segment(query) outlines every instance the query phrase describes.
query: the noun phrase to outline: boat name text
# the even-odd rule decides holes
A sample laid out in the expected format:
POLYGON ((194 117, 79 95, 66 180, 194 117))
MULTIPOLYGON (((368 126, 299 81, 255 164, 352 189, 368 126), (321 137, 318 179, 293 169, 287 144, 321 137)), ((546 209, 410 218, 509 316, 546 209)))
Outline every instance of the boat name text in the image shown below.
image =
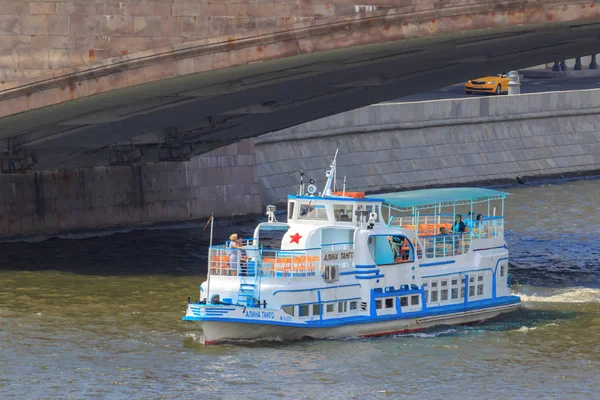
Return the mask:
POLYGON ((354 260, 354 251, 337 251, 333 252, 323 252, 323 260, 322 258, 323 263, 339 262, 340 261, 344 262, 345 261, 350 261, 354 260))
POLYGON ((246 311, 245 313, 245 317, 247 318, 260 319, 275 319, 275 315, 274 312, 266 311, 246 311))

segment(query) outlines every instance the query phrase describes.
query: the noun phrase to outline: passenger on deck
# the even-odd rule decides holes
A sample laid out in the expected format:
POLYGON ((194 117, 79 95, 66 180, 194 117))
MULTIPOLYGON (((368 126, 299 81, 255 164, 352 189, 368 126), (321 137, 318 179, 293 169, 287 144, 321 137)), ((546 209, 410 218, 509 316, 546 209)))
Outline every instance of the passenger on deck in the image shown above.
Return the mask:
POLYGON ((480 228, 484 226, 483 218, 482 214, 477 214, 476 219, 474 222, 474 227, 480 228))
POLYGON ((390 244, 393 255, 393 259, 396 260, 398 257, 400 253, 400 238, 396 237, 388 236, 388 240, 390 244))
POLYGON ((235 233, 229 236, 230 241, 228 245, 229 251, 229 255, 230 271, 239 271, 240 267, 240 261, 242 261, 243 256, 242 252, 245 252, 242 245, 242 239, 238 237, 239 236, 235 233))
POLYGON ((436 252, 435 257, 439 257, 447 255, 452 255, 452 242, 454 238, 453 236, 448 236, 449 234, 448 229, 443 226, 439 228, 439 232, 436 245, 436 252), (442 236, 442 238, 439 237, 442 236))
POLYGON ((474 222, 473 217, 474 219, 474 214, 471 210, 468 214, 468 217, 464 222, 466 228, 471 229, 473 226, 474 222))
POLYGON ((455 222, 453 226, 452 231, 454 233, 464 233, 465 231, 465 225, 463 221, 462 220, 462 216, 459 214, 457 214, 455 218, 455 222))
POLYGON ((483 234, 482 230, 484 226, 483 218, 482 214, 477 214, 477 216, 474 222, 473 223, 473 227, 472 232, 473 230, 473 235, 477 238, 481 238, 482 234, 483 234))

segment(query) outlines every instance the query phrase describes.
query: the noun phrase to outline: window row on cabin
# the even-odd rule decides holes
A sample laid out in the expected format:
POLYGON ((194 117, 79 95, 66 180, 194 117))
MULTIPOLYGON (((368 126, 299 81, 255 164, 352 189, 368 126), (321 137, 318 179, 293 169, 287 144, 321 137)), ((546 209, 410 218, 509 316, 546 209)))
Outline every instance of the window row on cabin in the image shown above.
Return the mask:
MULTIPOLYGON (((464 300, 465 296, 465 288, 466 278, 463 274, 462 276, 457 275, 448 277, 440 278, 424 279, 422 284, 424 289, 425 296, 428 304, 447 302, 453 302, 457 300, 464 300)), ((485 282, 485 272, 475 274, 469 274, 468 295, 469 299, 476 298, 480 298, 484 296, 485 282)))
MULTIPOLYGON (((330 315, 336 315, 350 313, 357 313, 359 304, 358 300, 353 300, 351 301, 343 301, 322 303, 323 313, 324 316, 330 315)), ((292 316, 303 318, 308 317, 316 317, 320 316, 320 306, 317 302, 312 304, 292 305, 283 306, 281 310, 292 316)), ((362 303, 360 309, 364 309, 362 303)), ((364 307, 366 307, 365 303, 364 307)))
MULTIPOLYGON (((296 207, 296 202, 290 201, 288 204, 288 219, 293 219, 292 216, 298 220, 304 220, 327 221, 328 219, 326 205, 316 205, 311 202, 305 203, 298 203, 296 207)), ((344 204, 332 204, 334 222, 353 222, 355 209, 358 210, 364 210, 369 214, 373 212, 377 214, 376 222, 379 222, 379 205, 351 204, 346 203, 344 204)))
MULTIPOLYGON (((396 297, 389 297, 387 298, 375 299, 375 307, 377 310, 386 309, 391 309, 395 308, 395 301, 396 297)), ((416 294, 416 295, 407 296, 403 296, 399 297, 400 301, 400 307, 403 307, 419 305, 420 299, 420 295, 416 294)))

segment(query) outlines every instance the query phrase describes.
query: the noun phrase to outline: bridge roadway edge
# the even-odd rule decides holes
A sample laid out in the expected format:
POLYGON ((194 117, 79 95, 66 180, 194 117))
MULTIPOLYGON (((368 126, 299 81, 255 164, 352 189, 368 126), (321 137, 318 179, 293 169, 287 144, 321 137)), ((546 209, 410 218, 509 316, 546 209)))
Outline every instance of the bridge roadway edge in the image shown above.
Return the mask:
POLYGON ((374 193, 432 187, 452 186, 516 184, 518 179, 523 181, 600 175, 600 90, 588 90, 540 93, 509 96, 440 100, 410 103, 383 103, 335 115, 255 138, 255 145, 262 204, 279 204, 285 201, 285 196, 296 191, 299 176, 292 176, 302 168, 306 179, 313 178, 321 187, 324 182, 324 171, 328 168, 333 154, 339 149, 337 175, 348 177, 348 189, 374 193))
POLYGON ((282 204, 287 195, 296 192, 300 169, 322 186, 326 169, 336 148, 340 149, 337 177, 348 176, 348 190, 361 190, 372 193, 430 187, 516 183, 515 178, 536 179, 600 174, 600 92, 591 90, 430 101, 415 103, 387 103, 366 107, 314 121, 215 150, 185 163, 163 163, 129 167, 101 167, 31 173, 20 175, 0 175, 0 237, 54 234, 67 231, 140 226, 154 223, 182 221, 206 218, 212 212, 221 217, 260 213, 264 204, 282 204))

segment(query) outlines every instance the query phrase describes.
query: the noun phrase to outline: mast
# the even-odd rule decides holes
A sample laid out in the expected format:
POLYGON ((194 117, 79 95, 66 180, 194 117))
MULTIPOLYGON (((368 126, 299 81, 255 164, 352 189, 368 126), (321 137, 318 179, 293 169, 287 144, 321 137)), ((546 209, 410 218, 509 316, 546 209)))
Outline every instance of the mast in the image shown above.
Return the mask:
POLYGON ((210 266, 212 257, 212 253, 213 233, 213 229, 214 213, 211 213, 210 222, 211 223, 210 230, 209 248, 208 255, 209 255, 208 260, 207 284, 207 291, 206 304, 209 304, 210 300, 210 284, 211 270, 210 266))

